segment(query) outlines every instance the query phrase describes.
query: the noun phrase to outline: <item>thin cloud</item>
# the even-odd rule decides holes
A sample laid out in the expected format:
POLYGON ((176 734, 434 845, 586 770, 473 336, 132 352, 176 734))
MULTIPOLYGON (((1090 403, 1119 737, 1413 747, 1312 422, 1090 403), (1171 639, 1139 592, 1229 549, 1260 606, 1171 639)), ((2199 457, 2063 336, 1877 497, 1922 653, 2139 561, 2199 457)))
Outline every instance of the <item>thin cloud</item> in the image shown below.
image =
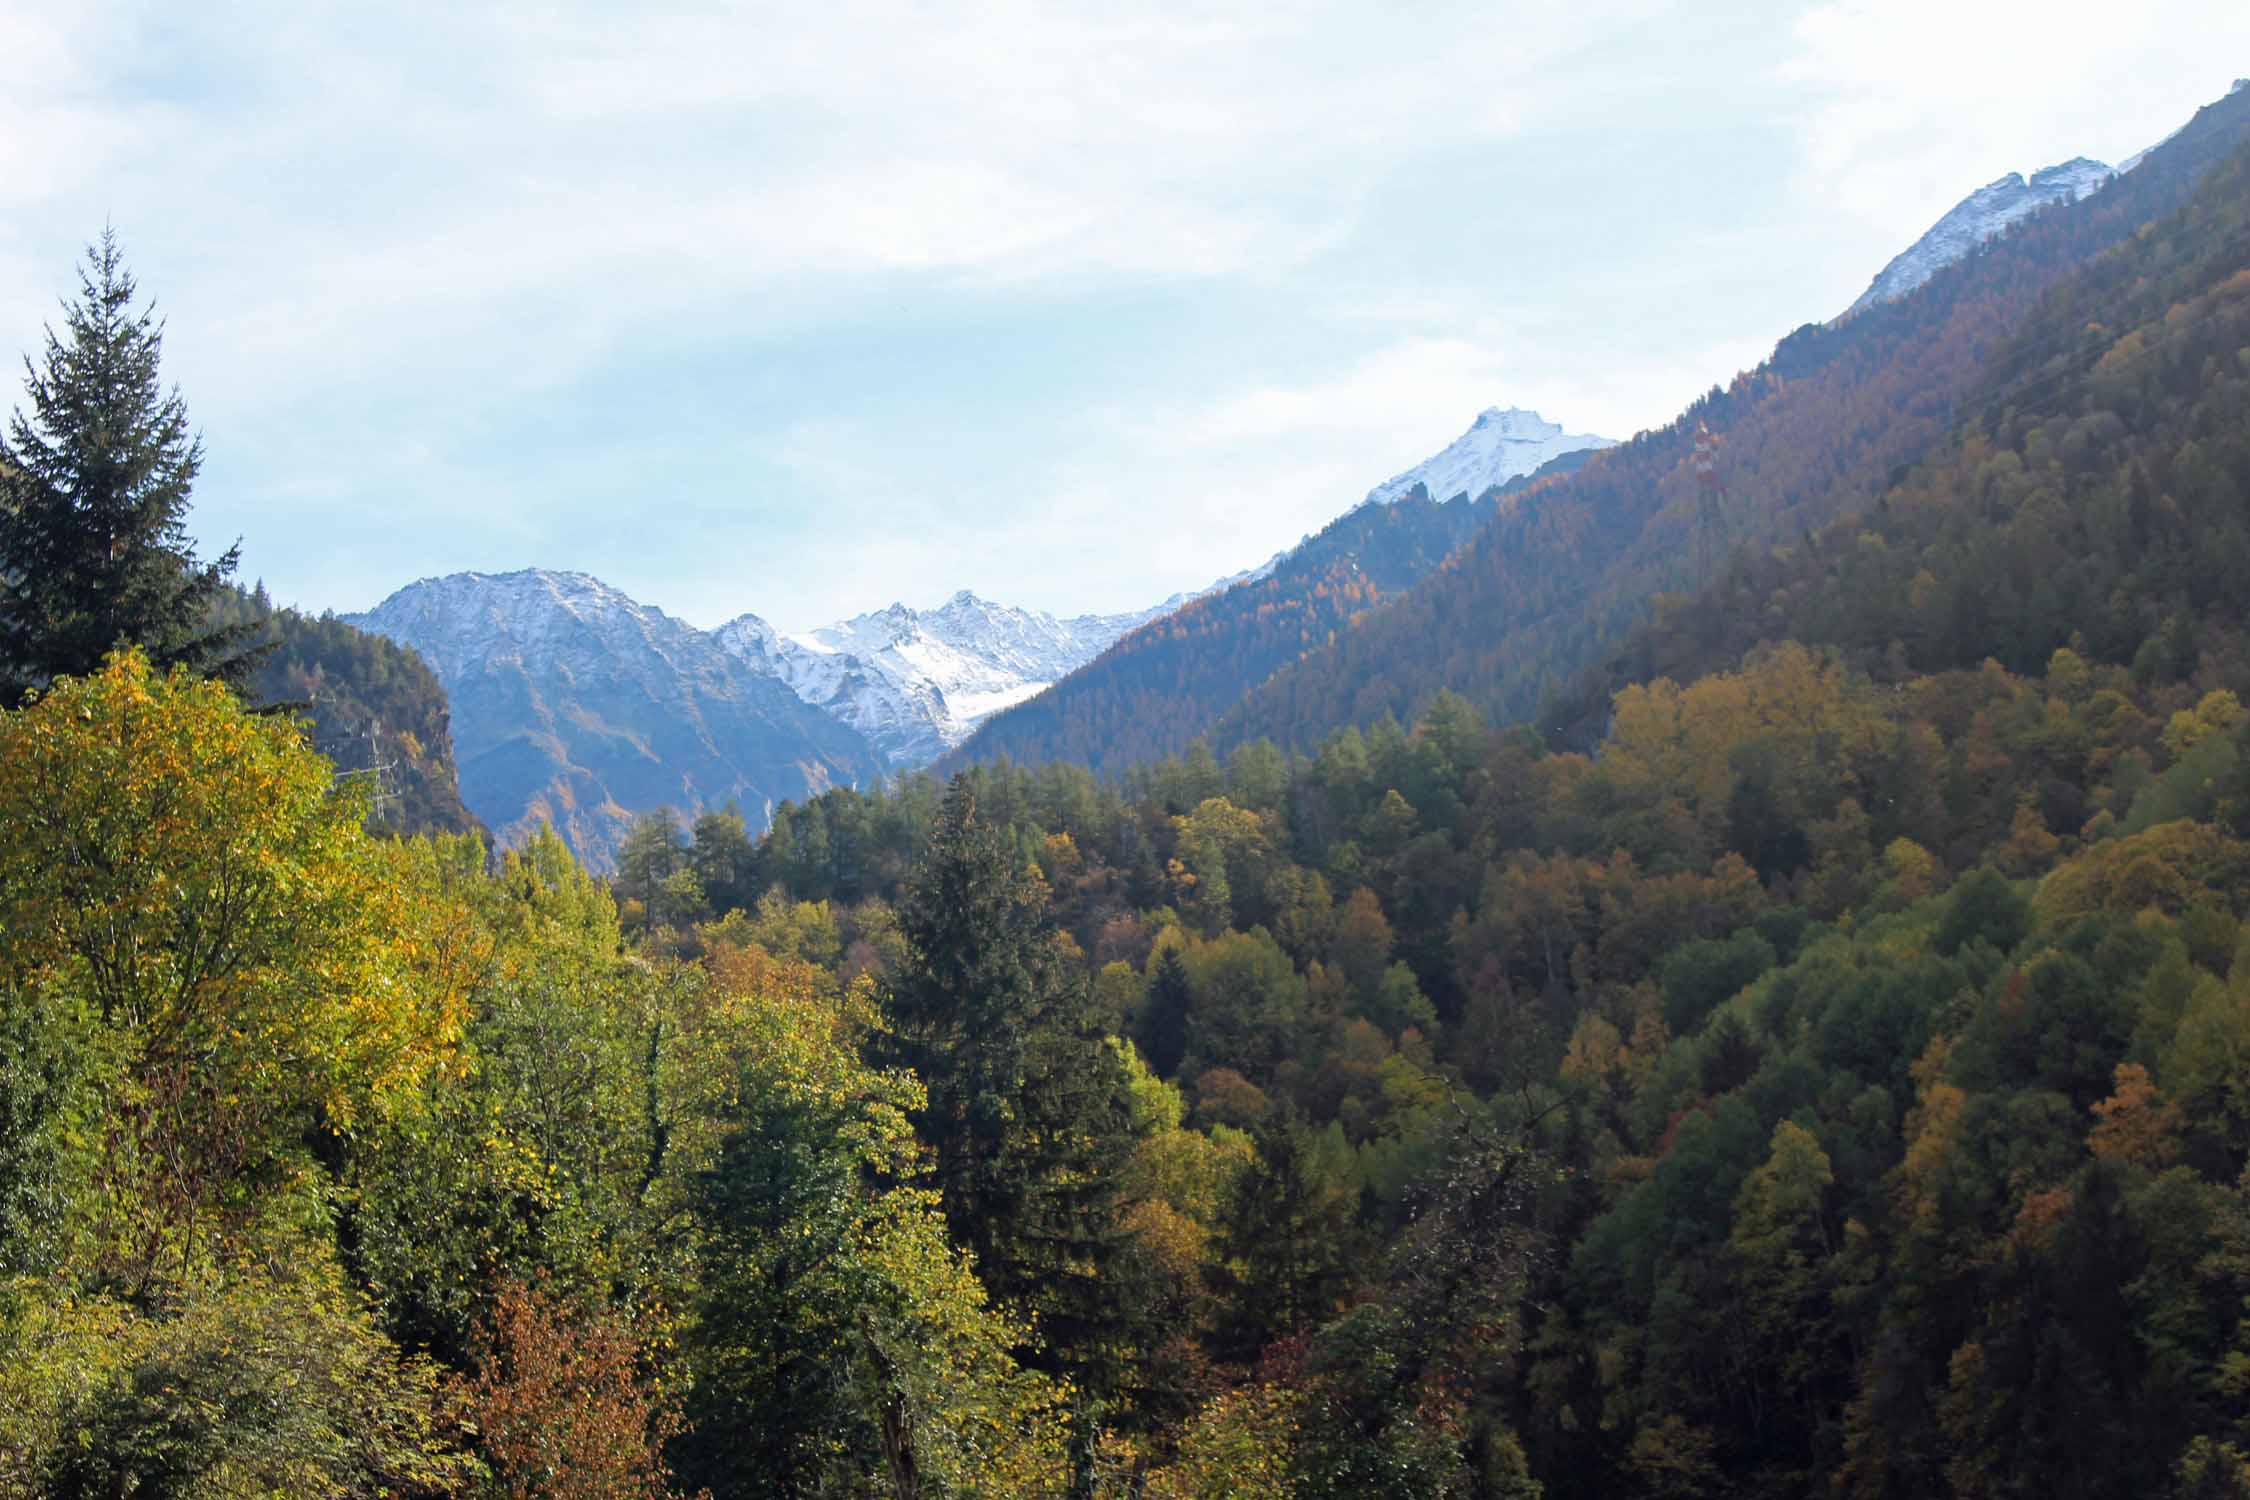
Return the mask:
POLYGON ((2216 97, 2250 64, 2250 9, 2195 0, 2143 0, 2127 13, 2096 0, 1839 0, 1807 8, 1792 27, 1795 49, 1779 76, 1808 91, 1804 189, 1827 192, 1839 206, 1900 234, 1917 233, 1975 187, 2013 171, 2027 173, 2079 154, 2116 162, 2176 129, 2197 104, 2216 97))
POLYGON ((195 524, 294 601, 362 608, 410 577, 462 567, 580 566, 710 624, 747 608, 793 626, 963 587, 1057 609, 1126 609, 1261 559, 1455 435, 1487 404, 1533 405, 1571 428, 1627 436, 1760 355, 1791 325, 1832 312, 1937 212, 2000 170, 2148 144, 2225 86, 2205 58, 2246 52, 2238 7, 2165 0, 2129 36, 2033 6, 1769 4, 1738 12, 1650 0, 1431 5, 1104 3, 746 5, 410 4, 376 14, 271 1, 216 10, 132 0, 0 4, 0 354, 33 347, 84 241, 109 219, 172 322, 166 357, 210 443, 195 524))

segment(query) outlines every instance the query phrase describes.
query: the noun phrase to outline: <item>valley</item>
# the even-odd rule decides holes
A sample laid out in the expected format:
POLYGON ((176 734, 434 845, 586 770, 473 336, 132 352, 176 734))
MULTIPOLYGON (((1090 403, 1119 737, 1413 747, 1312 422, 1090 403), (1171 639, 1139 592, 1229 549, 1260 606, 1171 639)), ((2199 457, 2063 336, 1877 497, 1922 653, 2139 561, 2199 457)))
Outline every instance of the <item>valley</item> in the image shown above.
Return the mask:
MULTIPOLYGON (((273 133, 289 52, 175 20, 204 50, 166 73, 154 33, 120 42, 163 109, 80 67, 70 105, 167 172, 84 171, 133 206, 157 177, 228 182, 226 234, 151 247, 181 297, 145 293, 111 224, 85 249, 0 442, 0 1500, 1575 1500, 1993 1500, 2009 1496, 2250 1498, 2250 79, 2193 109, 2127 72, 2194 28, 1946 24, 2024 52, 1937 75, 1929 20, 1821 6, 1742 17, 1679 13, 1491 18, 1089 15, 756 17, 422 18, 403 44, 363 26, 273 133), (336 302, 262 301, 300 132, 390 214, 388 173, 431 197, 461 145, 520 118, 540 127, 435 240, 353 228, 342 261, 299 234, 336 302), (260 514, 311 568, 378 526, 430 547, 429 573, 348 614, 291 607, 198 531, 209 515, 260 514), (337 409, 441 493, 357 507, 337 409), (441 336, 397 338, 429 258, 452 279, 441 336), (334 386, 290 360, 299 321, 354 351, 334 386), (447 110, 369 115, 394 70, 447 110), (1694 381, 1650 422, 1617 389, 1694 381), (468 254, 485 215, 508 221, 508 257, 468 254), (1633 116, 1660 77, 1696 109, 1633 116), (247 45, 266 81, 208 87, 247 45), (568 200, 571 234, 535 232, 548 194, 568 200), (404 404, 379 347, 420 360, 404 404), (1793 274, 1843 244, 1849 276, 1793 274), (415 525, 473 491, 444 537, 415 525)), ((50 33, 0 27, 64 75, 50 33)))

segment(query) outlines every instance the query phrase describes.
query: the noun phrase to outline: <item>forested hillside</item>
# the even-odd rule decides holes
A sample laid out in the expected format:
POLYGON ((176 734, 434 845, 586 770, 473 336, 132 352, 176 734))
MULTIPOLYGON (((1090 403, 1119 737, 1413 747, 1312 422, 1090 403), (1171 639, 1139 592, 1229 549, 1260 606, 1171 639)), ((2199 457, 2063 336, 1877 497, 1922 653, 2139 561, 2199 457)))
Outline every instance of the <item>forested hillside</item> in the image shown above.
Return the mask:
POLYGON ((483 828, 460 800, 446 694, 427 664, 412 650, 334 619, 272 608, 261 590, 222 597, 216 613, 261 644, 246 686, 252 702, 309 718, 311 743, 345 774, 369 779, 372 815, 383 828, 410 833, 483 833, 483 828))
MULTIPOLYGON (((1360 505, 1283 558, 1271 573, 1196 600, 1124 637, 1101 656, 1032 699, 997 715, 939 765, 940 772, 1000 756, 1031 765, 1066 760, 1111 772, 1183 749, 1239 701, 1245 689, 1427 575, 1493 511, 1490 498, 1461 496, 1435 502, 1419 488, 1391 503, 1360 505)), ((1555 463, 1575 466, 1576 452, 1555 463)))
POLYGON ((2187 127, 2098 194, 2035 215, 1898 301, 1877 305, 1833 326, 1809 325, 1784 340, 1767 363, 1702 397, 1671 425, 1608 452, 1565 483, 1503 510, 1433 577, 1260 685, 1213 734, 1220 748, 1260 736, 1305 748, 1337 726, 1414 712, 1443 686, 1505 720, 1529 717, 1543 698, 1607 656, 1646 615, 1651 596, 1697 590, 1731 546, 1786 544, 1860 506, 1950 430, 1993 358, 2055 282, 2184 204, 2200 175, 2250 132, 2250 94, 2236 93, 2202 110, 2187 127), (1692 451, 1699 423, 1721 438, 1716 470, 1727 491, 1722 527, 1702 538, 1692 451))
MULTIPOLYGON (((2028 325, 1964 427, 1853 523, 1671 611, 1633 648, 1707 666, 1618 688, 1592 757, 1483 727, 1467 702, 1442 693, 1412 729, 1341 730, 1305 759, 1253 742, 1219 763, 1199 748, 1107 787, 1078 767, 976 770, 954 792, 1012 837, 1103 1017, 1177 1095, 1159 1159, 1234 1162, 1212 1177, 1172 1176, 1134 1211, 1128 1245, 1165 1258, 1159 1296, 1115 1263, 1111 1295, 1158 1306, 1174 1338, 1133 1352, 1109 1455, 1156 1495, 1270 1495, 1979 1495, 2250 1494, 2250 1405, 2238 1380, 2250 1283, 2250 1076, 2250 718, 2237 538, 2250 520, 2247 154, 2215 173, 2187 209, 2059 289, 2028 325)), ((920 856, 948 818, 930 781, 880 799, 844 792, 789 810, 754 848, 709 828, 637 841, 670 906, 627 899, 626 920, 678 954, 751 939, 880 976, 916 947, 892 912, 928 898, 920 856)))
POLYGON ((1742 550, 1713 589, 1660 601, 1651 620, 1547 717, 1599 736, 1599 707, 1617 686, 1662 675, 1693 676, 1737 660, 1755 642, 1783 637, 1835 646, 1878 680, 1973 666, 1989 657, 2014 671, 2034 671, 2059 647, 2151 674, 2202 675, 2214 685, 2241 687, 2250 671, 2250 529, 2233 482, 2250 460, 2250 228, 2250 164, 2239 154, 2215 170, 2191 206, 2056 290, 1998 355, 1969 398, 1963 430, 1876 499, 1790 547, 1742 550))

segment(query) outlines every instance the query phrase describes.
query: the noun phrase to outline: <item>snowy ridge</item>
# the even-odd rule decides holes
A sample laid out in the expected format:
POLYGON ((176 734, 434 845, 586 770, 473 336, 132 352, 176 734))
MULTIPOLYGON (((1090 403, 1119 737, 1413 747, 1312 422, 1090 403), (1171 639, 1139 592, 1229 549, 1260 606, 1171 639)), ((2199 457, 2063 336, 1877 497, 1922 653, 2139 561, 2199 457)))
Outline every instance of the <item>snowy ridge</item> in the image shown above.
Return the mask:
POLYGON ((1530 473, 1565 453, 1616 446, 1613 440, 1597 436, 1565 434, 1560 425, 1546 421, 1535 411, 1492 407, 1481 413, 1467 432, 1441 452, 1372 489, 1363 503, 1392 503, 1420 484, 1426 486, 1429 496, 1440 501, 1465 493, 1474 499, 1509 480, 1530 473))
POLYGON ((1866 291, 1841 316, 1849 317, 1872 305, 1902 297, 2018 221, 2051 204, 2073 202, 2102 188, 2116 173, 2104 163, 2081 157, 2037 171, 2027 181, 2019 172, 2009 174, 1977 190, 1952 209, 1908 249, 1893 259, 1874 279, 1866 291))
POLYGON ((569 652, 648 653, 678 668, 696 653, 700 633, 587 574, 533 569, 500 574, 464 573, 419 581, 397 591, 371 611, 346 617, 348 622, 414 645, 445 681, 459 679, 475 666, 569 652))
POLYGON ((806 703, 833 715, 866 736, 895 768, 924 765, 963 740, 990 714, 1027 699, 1099 654, 1128 631, 1185 603, 1184 595, 1144 611, 1059 618, 1043 611, 999 605, 963 590, 935 609, 917 610, 900 603, 794 636, 782 636, 753 614, 739 617, 714 631, 713 640, 756 669, 780 679, 806 703))

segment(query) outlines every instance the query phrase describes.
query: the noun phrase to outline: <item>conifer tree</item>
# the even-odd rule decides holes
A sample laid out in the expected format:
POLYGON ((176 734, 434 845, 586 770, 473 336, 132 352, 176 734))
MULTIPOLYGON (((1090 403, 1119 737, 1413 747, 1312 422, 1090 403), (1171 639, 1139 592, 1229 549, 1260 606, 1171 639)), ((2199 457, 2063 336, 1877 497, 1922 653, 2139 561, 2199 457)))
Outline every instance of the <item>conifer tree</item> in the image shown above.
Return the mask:
POLYGON ((953 1238, 973 1252, 978 1272, 997 1300, 1033 1316, 1045 1346, 1032 1361, 1068 1374, 1098 1394, 1119 1387, 1126 1344, 1125 1311, 1104 1293, 1103 1276, 1123 1240, 1117 1184, 1131 1143, 1128 1087, 1122 1065, 1101 1031, 1088 984, 1059 944, 1040 875, 1016 857, 1006 831, 981 819, 969 780, 955 777, 933 831, 920 879, 898 913, 908 954, 886 985, 886 1061, 911 1068, 927 1087, 927 1103, 914 1122, 934 1151, 936 1180, 953 1238))
POLYGON ((1360 1185, 1353 1180, 1352 1151, 1339 1126, 1316 1132, 1300 1118, 1285 1118, 1258 1132, 1256 1159, 1236 1180, 1221 1231, 1219 1344, 1229 1358, 1251 1364, 1270 1340, 1304 1332, 1333 1314, 1351 1280, 1358 1235, 1354 1221, 1360 1185))
POLYGON ((1167 947, 1158 958, 1149 978, 1145 1000, 1138 1021, 1136 1039, 1151 1068, 1162 1078, 1175 1078, 1187 1051, 1189 1011, 1192 999, 1189 979, 1177 947, 1167 947))
POLYGON ((239 677, 253 659, 242 648, 255 626, 214 626, 211 617, 238 559, 238 545, 209 563, 198 561, 184 523, 203 452, 178 391, 164 392, 159 373, 163 327, 152 308, 134 312, 136 289, 113 231, 106 229, 80 269, 80 297, 65 304, 62 334, 50 328, 41 361, 26 360, 29 414, 18 408, 0 445, 0 702, 12 704, 58 675, 88 676, 117 645, 137 644, 159 669, 177 665, 225 677, 239 677))

